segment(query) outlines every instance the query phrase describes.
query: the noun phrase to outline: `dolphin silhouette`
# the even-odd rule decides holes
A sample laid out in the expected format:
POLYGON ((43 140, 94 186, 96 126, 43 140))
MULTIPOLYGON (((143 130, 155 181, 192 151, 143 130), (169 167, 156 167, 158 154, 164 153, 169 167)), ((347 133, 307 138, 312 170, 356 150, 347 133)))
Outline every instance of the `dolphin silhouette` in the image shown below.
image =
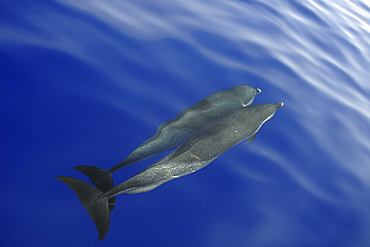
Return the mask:
POLYGON ((227 150, 233 146, 248 138, 254 139, 258 131, 265 122, 270 119, 283 104, 282 102, 274 104, 262 104, 241 108, 218 120, 212 122, 204 126, 200 131, 189 137, 175 150, 160 160, 129 179, 105 192, 85 182, 75 178, 62 176, 56 178, 67 185, 76 193, 84 207, 87 207, 87 212, 93 220, 99 232, 99 240, 102 240, 108 232, 110 220, 110 216, 108 199, 122 193, 133 194, 145 192, 152 190, 169 181, 192 173, 206 166, 227 150))
MULTIPOLYGON (((110 169, 106 170, 92 166, 78 166, 73 169, 80 171, 90 178, 90 180, 99 190, 106 191, 110 190, 114 185, 112 177, 112 173, 124 167, 149 158, 165 151, 176 147, 187 137, 191 135, 200 129, 205 125, 210 122, 220 118, 232 111, 249 105, 253 102, 255 95, 261 92, 260 89, 251 87, 247 85, 239 85, 232 88, 213 93, 197 103, 181 111, 181 113, 171 120, 164 123, 159 126, 155 135, 146 141, 137 148, 125 159, 110 169)), ((114 208, 115 198, 110 198, 110 210, 114 208)))

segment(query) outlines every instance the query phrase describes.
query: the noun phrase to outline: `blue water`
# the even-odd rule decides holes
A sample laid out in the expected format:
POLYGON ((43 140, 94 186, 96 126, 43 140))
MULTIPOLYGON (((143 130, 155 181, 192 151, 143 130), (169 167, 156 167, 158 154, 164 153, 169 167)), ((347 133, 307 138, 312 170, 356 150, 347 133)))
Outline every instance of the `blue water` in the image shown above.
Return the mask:
MULTIPOLYGON (((30 1, 13 0, 0 2, 0 108, 1 148, 0 161, 2 165, 0 176, 1 197, 0 208, 1 246, 204 246, 209 247, 238 246, 293 246, 370 246, 370 16, 370 3, 366 1, 244 1, 228 0, 92 1, 88 0, 30 1), (54 177, 64 175, 87 180, 83 175, 73 170, 74 166, 85 164, 109 168, 125 158, 131 151, 154 134, 158 125, 174 117, 182 110, 210 94, 240 84, 245 84, 261 88, 263 93, 256 95, 255 104, 284 102, 285 106, 261 128, 254 142, 233 147, 206 168, 191 175, 169 182, 148 193, 117 196, 117 207, 112 211, 110 231, 104 241, 98 241, 95 227, 74 193, 54 177)), ((154 158, 121 170, 114 177, 117 184, 159 159, 154 158)))

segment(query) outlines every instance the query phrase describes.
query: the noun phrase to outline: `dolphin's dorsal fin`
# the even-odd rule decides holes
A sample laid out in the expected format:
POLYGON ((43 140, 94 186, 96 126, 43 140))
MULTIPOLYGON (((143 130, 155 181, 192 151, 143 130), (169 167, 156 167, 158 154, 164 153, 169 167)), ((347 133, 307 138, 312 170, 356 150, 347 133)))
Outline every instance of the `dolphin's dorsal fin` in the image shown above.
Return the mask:
POLYGON ((253 134, 245 144, 249 143, 253 141, 254 141, 255 137, 256 139, 256 134, 254 134, 254 136, 253 134))
POLYGON ((196 109, 200 110, 204 110, 210 107, 211 106, 211 102, 207 101, 209 100, 203 99, 199 101, 198 104, 197 108, 196 109))

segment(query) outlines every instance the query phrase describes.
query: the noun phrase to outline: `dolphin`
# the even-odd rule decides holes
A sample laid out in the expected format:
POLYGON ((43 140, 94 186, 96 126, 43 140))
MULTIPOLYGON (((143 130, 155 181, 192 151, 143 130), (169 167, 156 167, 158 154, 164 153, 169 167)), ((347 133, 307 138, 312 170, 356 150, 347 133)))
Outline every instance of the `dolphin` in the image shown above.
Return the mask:
MULTIPOLYGON (((232 88, 216 92, 208 96, 197 103, 181 111, 181 113, 171 120, 164 123, 159 126, 155 135, 146 141, 137 148, 124 160, 108 170, 92 166, 78 166, 74 168, 89 177, 91 182, 100 190, 107 191, 114 186, 112 177, 112 173, 124 167, 152 157, 167 150, 177 147, 185 138, 196 132, 208 123, 222 117, 232 111, 249 105, 253 102, 255 95, 261 92, 261 90, 247 85, 239 85, 232 88)), ((111 211, 114 206, 114 198, 110 199, 111 211)))
POLYGON ((67 185, 76 193, 84 207, 87 207, 87 212, 93 220, 98 230, 100 241, 104 238, 108 231, 110 220, 110 212, 108 202, 109 198, 114 197, 122 193, 131 194, 142 193, 152 190, 169 181, 192 173, 208 165, 219 156, 233 146, 248 138, 252 141, 255 137, 257 132, 266 121, 272 118, 275 113, 284 104, 281 102, 274 104, 262 104, 241 108, 218 120, 212 122, 204 126, 200 131, 189 137, 175 150, 160 160, 129 179, 105 192, 81 180, 75 178, 62 176, 56 178, 67 185))

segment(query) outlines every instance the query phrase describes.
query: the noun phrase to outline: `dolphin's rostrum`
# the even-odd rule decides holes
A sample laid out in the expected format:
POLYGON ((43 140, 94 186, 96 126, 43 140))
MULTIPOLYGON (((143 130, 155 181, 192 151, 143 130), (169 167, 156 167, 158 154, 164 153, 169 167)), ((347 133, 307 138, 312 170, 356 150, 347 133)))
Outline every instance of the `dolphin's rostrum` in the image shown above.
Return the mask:
POLYGON ((106 235, 109 227, 110 215, 108 203, 109 198, 123 193, 132 194, 146 192, 151 190, 170 180, 190 174, 206 166, 228 149, 242 141, 248 138, 253 140, 256 134, 262 125, 274 115, 277 110, 284 104, 282 102, 275 104, 264 104, 249 106, 239 109, 220 119, 212 122, 204 126, 200 131, 189 137, 176 149, 162 159, 155 163, 136 175, 106 192, 102 191, 83 181, 74 178, 61 176, 56 178, 65 183, 76 193, 84 207, 88 207, 87 211, 93 220, 99 232, 99 240, 103 239, 106 235))
MULTIPOLYGON (((235 110, 246 106, 252 103, 256 94, 261 92, 261 90, 247 85, 239 85, 232 88, 216 92, 208 96, 196 104, 184 109, 177 117, 162 124, 158 127, 157 132, 154 136, 146 141, 133 151, 129 156, 109 170, 105 170, 97 167, 89 166, 78 166, 74 169, 80 171, 89 177, 92 183, 100 190, 107 191, 114 186, 112 177, 112 173, 123 167, 130 165, 149 158, 165 151, 176 147, 187 137, 196 132, 208 123, 218 119, 235 110)), ((114 206, 114 198, 110 198, 110 211, 114 206)))

